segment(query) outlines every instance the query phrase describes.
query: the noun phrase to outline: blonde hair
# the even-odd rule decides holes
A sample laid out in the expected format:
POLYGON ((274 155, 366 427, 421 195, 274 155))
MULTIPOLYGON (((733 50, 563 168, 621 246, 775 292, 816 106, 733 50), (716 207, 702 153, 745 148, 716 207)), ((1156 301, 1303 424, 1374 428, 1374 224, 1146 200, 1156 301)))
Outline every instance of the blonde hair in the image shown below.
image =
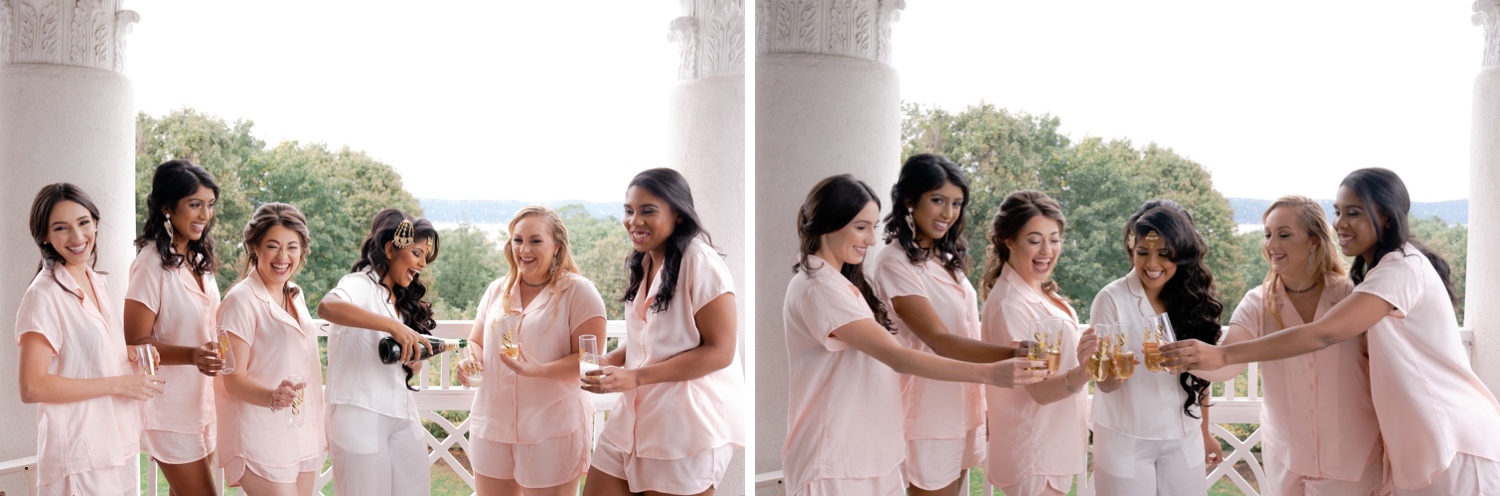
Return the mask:
MULTIPOLYGON (((1321 282, 1332 276, 1344 276, 1346 272, 1333 237, 1331 228, 1322 206, 1312 199, 1298 195, 1280 197, 1268 207, 1262 217, 1263 224, 1274 209, 1281 208, 1295 209, 1298 222, 1309 237, 1312 244, 1312 252, 1308 260, 1308 272, 1313 277, 1315 282, 1321 282)), ((1284 292, 1281 277, 1273 270, 1269 269, 1264 281, 1264 299, 1267 311, 1273 316, 1279 328, 1286 328, 1281 313, 1281 296, 1284 292)), ((1261 252, 1263 258, 1269 262, 1271 256, 1263 243, 1261 252)))
MULTIPOLYGON (((548 225, 554 241, 558 246, 552 265, 552 272, 547 285, 559 292, 566 289, 559 281, 572 279, 567 277, 558 277, 570 274, 581 275, 578 267, 571 254, 568 232, 559 215, 550 208, 540 205, 529 205, 516 212, 509 224, 507 231, 508 235, 513 236, 519 222, 527 217, 540 216, 548 225)), ((503 300, 505 307, 509 309, 515 286, 520 279, 517 257, 509 237, 504 243, 504 257, 508 265, 506 280, 503 290, 503 300)))

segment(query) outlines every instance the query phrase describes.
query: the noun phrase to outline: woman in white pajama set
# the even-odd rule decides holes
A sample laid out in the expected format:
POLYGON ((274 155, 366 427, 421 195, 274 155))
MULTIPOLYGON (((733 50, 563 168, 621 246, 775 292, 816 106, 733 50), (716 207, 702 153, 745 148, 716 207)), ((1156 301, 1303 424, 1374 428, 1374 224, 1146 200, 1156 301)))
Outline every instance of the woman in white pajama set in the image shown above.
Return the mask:
POLYGON ((324 298, 319 307, 319 315, 329 321, 327 389, 325 395, 329 413, 329 445, 335 480, 335 489, 338 495, 425 495, 430 493, 430 468, 420 420, 407 382, 420 367, 420 347, 427 339, 412 329, 426 333, 436 326, 430 304, 421 300, 426 290, 418 275, 437 255, 438 234, 429 221, 413 218, 398 209, 387 209, 377 214, 354 268, 324 298), (404 366, 382 363, 377 356, 377 343, 388 334, 402 345, 404 366))

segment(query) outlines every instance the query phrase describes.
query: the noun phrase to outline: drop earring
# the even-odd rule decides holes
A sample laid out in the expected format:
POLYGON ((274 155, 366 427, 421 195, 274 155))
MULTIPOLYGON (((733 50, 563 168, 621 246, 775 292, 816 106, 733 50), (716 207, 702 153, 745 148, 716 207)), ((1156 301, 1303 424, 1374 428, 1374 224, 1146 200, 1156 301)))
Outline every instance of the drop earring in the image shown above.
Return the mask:
POLYGON ((174 240, 175 237, 173 231, 173 227, 170 221, 170 214, 165 214, 166 218, 164 222, 164 227, 169 238, 169 242, 174 240))
POLYGON ((909 208, 905 216, 905 222, 908 228, 912 231, 913 235, 916 235, 917 233, 911 209, 909 208))

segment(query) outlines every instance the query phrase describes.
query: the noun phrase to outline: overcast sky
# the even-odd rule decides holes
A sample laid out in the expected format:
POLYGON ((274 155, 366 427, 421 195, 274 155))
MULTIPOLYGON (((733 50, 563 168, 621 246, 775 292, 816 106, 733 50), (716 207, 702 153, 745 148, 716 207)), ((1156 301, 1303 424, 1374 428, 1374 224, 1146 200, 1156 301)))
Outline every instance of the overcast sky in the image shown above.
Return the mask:
POLYGON ((1276 1, 1252 2, 1152 1, 979 2, 909 1, 893 31, 893 64, 899 69, 904 100, 959 110, 980 100, 1013 110, 1057 115, 1070 137, 1126 138, 1137 144, 1156 142, 1201 163, 1212 172, 1215 186, 1227 196, 1271 199, 1289 192, 1331 199, 1342 176, 1359 167, 1380 166, 1397 170, 1418 202, 1467 198, 1472 85, 1482 54, 1482 29, 1470 23, 1470 0, 1338 2, 1276 1))
MULTIPOLYGON (((983 101, 1009 109, 1058 115, 1068 135, 1155 141, 1205 165, 1226 196, 1270 198, 1291 192, 1329 199, 1343 175, 1360 166, 1383 166, 1398 170, 1419 202, 1467 197, 1471 87, 1481 54, 1481 29, 1471 25, 1469 0, 1409 2, 1281 2, 1121 1, 1013 2, 910 0, 894 28, 894 56, 905 100, 957 109, 983 101)), ((675 1, 482 2, 473 0, 426 3, 273 0, 245 3, 174 0, 129 0, 126 6, 142 16, 128 40, 127 74, 134 80, 137 108, 154 115, 189 106, 227 119, 253 119, 256 135, 272 143, 293 140, 356 148, 398 168, 411 192, 423 198, 616 201, 634 172, 664 163, 668 96, 676 80, 676 47, 667 41, 668 23, 681 12, 675 1)))
POLYGON ((127 73, 134 83, 137 108, 155 116, 186 106, 233 121, 253 120, 254 134, 273 144, 287 139, 362 150, 399 170, 408 189, 420 198, 619 201, 628 180, 639 170, 664 165, 667 97, 676 80, 676 46, 667 40, 669 22, 681 13, 678 1, 493 2, 472 0, 435 2, 261 0, 254 2, 179 0, 128 0, 125 6, 142 16, 128 40, 127 73))

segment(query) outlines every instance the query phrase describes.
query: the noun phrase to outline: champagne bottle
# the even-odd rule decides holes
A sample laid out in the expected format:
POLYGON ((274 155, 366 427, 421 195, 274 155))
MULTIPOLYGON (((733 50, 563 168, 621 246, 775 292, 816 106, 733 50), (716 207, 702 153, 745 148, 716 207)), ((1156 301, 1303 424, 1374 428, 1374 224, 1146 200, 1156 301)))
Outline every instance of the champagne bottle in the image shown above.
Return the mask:
MULTIPOLYGON (((441 353, 467 347, 468 343, 467 339, 446 339, 434 337, 426 337, 431 348, 421 348, 418 359, 424 360, 441 353)), ((378 355, 381 362, 387 364, 394 364, 399 362, 403 351, 401 345, 389 336, 380 340, 377 349, 378 355)))

